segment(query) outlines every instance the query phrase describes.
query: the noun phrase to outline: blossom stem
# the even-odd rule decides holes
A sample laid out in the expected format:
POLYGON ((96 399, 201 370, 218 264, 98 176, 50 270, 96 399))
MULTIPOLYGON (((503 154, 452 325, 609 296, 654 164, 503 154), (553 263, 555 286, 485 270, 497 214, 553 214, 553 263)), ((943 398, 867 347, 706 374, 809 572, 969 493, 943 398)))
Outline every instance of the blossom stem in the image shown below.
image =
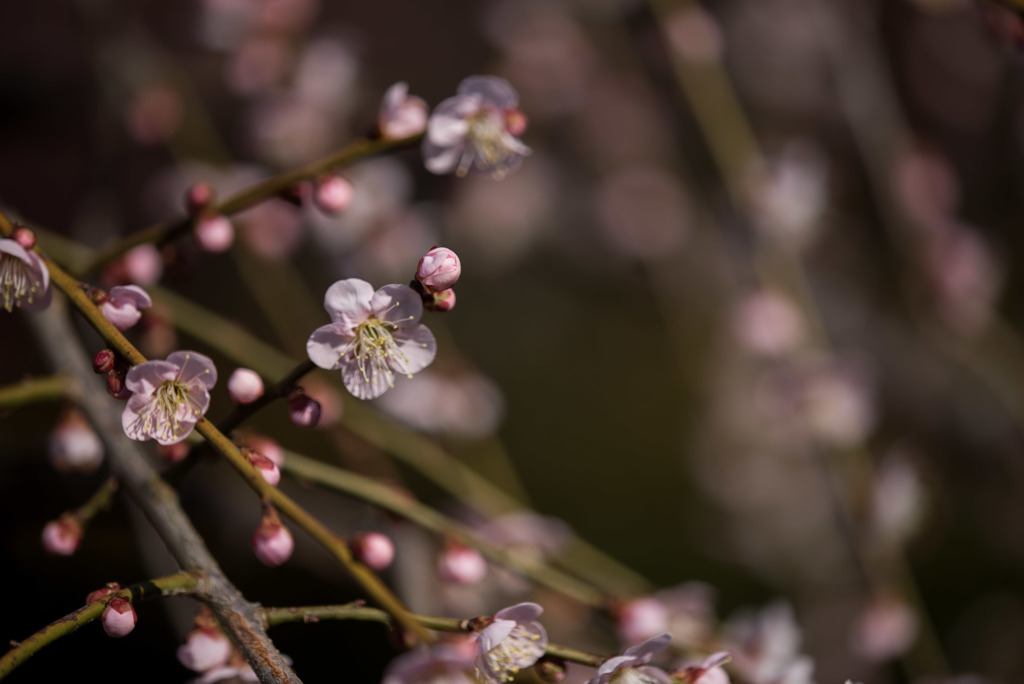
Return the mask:
POLYGON ((84 525, 88 521, 95 517, 100 512, 106 509, 119 489, 119 483, 116 477, 108 477, 100 486, 88 500, 81 506, 73 512, 77 520, 84 525))
MULTIPOLYGON (((347 165, 366 157, 392 150, 407 147, 418 143, 423 135, 418 135, 398 140, 381 139, 359 139, 341 149, 300 167, 267 178, 225 199, 212 209, 215 214, 231 215, 249 208, 288 189, 299 181, 313 179, 337 167, 347 165)), ((162 245, 188 231, 193 222, 188 217, 173 221, 159 223, 127 236, 100 250, 81 271, 90 274, 134 247, 147 243, 162 245)))
MULTIPOLYGON (((269 627, 287 623, 300 622, 308 623, 323 620, 344 620, 374 622, 386 625, 393 624, 393 619, 387 612, 355 603, 340 605, 262 608, 264 622, 269 627)), ((548 643, 545 654, 572 662, 592 667, 598 667, 607 657, 555 644, 548 643)), ((447 632, 469 632, 465 620, 415 614, 409 615, 423 626, 433 630, 447 632)))
POLYGON ((0 387, 0 408, 10 409, 24 406, 39 402, 43 402, 59 400, 66 398, 68 378, 59 375, 54 376, 30 379, 16 384, 0 387))
POLYGON ((42 628, 26 639, 20 642, 12 642, 12 648, 0 658, 0 680, 5 677, 38 651, 62 637, 72 633, 84 625, 100 617, 107 603, 115 598, 121 598, 132 602, 192 593, 199 583, 200 575, 192 572, 184 572, 132 585, 102 597, 42 628))

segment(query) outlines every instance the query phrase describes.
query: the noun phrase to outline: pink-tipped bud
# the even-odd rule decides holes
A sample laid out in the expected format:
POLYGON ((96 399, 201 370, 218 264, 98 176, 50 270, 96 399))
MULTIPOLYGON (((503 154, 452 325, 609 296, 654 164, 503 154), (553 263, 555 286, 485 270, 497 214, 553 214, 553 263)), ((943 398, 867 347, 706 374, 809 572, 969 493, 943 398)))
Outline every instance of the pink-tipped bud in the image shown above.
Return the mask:
POLYGON ((480 582, 486 574, 487 566, 485 559, 474 549, 453 543, 448 545, 442 553, 439 560, 439 569, 442 578, 449 582, 468 585, 480 582))
POLYGON ((110 372, 114 367, 116 356, 114 352, 110 349, 103 349, 94 356, 93 363, 93 370, 98 374, 104 374, 110 372))
POLYGON ((232 373, 227 382, 227 390, 230 398, 240 404, 249 404, 260 398, 264 392, 264 383, 259 374, 247 368, 238 368, 232 373))
POLYGON ((116 367, 109 371, 106 378, 107 382, 107 392, 116 399, 127 400, 133 393, 125 386, 124 381, 126 370, 120 369, 116 367))
POLYGON ((510 135, 517 137, 521 135, 526 131, 528 123, 528 118, 523 112, 517 109, 511 108, 503 111, 506 130, 510 135))
POLYGON ((83 529, 78 519, 70 513, 66 513, 59 518, 46 524, 42 532, 42 542, 45 550, 51 554, 61 556, 70 556, 75 553, 83 537, 83 529))
POLYGON ((167 445, 158 445, 157 450, 168 463, 176 463, 185 459, 191 450, 191 446, 185 442, 178 442, 178 443, 167 445))
POLYGON ((622 605, 617 614, 617 634, 622 642, 629 645, 634 645, 669 630, 669 612, 666 606, 660 601, 651 597, 646 597, 629 601, 622 605))
POLYGON ((430 311, 437 312, 447 312, 454 308, 456 301, 455 291, 452 289, 448 289, 442 291, 428 294, 424 296, 424 308, 430 311))
POLYGON ((276 463, 269 458, 249 448, 243 448, 242 452, 253 466, 258 470, 265 481, 272 486, 277 486, 281 478, 281 473, 276 463))
POLYGON ((316 204, 322 211, 328 214, 337 214, 346 210, 351 204, 354 194, 354 188, 348 180, 340 176, 331 174, 323 176, 317 180, 313 197, 316 204))
POLYGON ((252 546, 257 557, 261 562, 269 567, 276 567, 282 564, 290 558, 294 549, 294 541, 292 535, 282 523, 276 512, 269 507, 252 539, 252 546))
POLYGON ((177 658, 184 666, 197 672, 203 673, 226 664, 232 655, 233 648, 231 643, 220 630, 194 629, 186 635, 186 643, 177 649, 177 658))
POLYGON ((193 233, 196 243, 202 250, 213 253, 223 252, 230 248, 234 239, 234 228, 229 219, 222 215, 210 215, 200 218, 194 226, 193 233))
POLYGON ((26 250, 30 250, 36 245, 36 238, 33 231, 23 226, 17 226, 13 232, 11 237, 22 247, 26 250))
POLYGON ((51 462, 58 471, 63 472, 74 470, 88 473, 96 470, 103 460, 104 451, 102 443, 82 414, 76 410, 69 410, 62 417, 52 433, 48 442, 48 451, 51 462))
POLYGON ((355 535, 350 542, 352 551, 356 558, 371 568, 378 571, 386 569, 392 564, 395 554, 395 548, 391 539, 386 535, 375 532, 355 535))
POLYGON ((107 635, 117 638, 121 638, 128 635, 134 628, 137 622, 137 616, 133 606, 128 600, 118 597, 111 600, 104 609, 101 618, 103 628, 107 635))
POLYGON ((89 593, 86 598, 86 604, 92 603, 121 589, 121 586, 115 582, 107 584, 102 588, 89 593))
POLYGON ((203 212, 212 204, 214 197, 214 191, 212 187, 209 183, 202 182, 193 185, 186 191, 185 200, 186 210, 190 216, 195 216, 203 212))
POLYGON ((263 435, 255 434, 250 434, 245 436, 243 441, 244 446, 268 458, 280 467, 284 462, 284 454, 280 444, 276 441, 263 435))
POLYGON ((461 263, 455 252, 447 248, 435 246, 424 255, 419 261, 416 274, 416 278, 423 286, 426 292, 434 293, 450 289, 455 285, 461 274, 461 263))
POLYGON ((288 400, 288 404, 289 418, 293 424, 302 427, 315 427, 319 422, 321 414, 321 407, 319 403, 307 395, 302 391, 298 390, 291 395, 288 400))

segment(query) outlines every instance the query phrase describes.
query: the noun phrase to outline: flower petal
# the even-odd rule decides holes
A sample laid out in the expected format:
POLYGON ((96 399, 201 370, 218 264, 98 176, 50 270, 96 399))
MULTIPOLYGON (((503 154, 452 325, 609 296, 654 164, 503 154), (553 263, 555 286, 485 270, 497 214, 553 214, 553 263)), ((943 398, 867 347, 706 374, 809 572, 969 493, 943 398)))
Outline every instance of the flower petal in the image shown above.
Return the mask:
POLYGON ((389 363, 396 371, 409 375, 418 372, 430 364, 436 356, 437 345, 435 337, 429 329, 423 324, 417 324, 412 327, 401 328, 392 335, 401 353, 389 357, 389 363))
POLYGON ((152 300, 146 291, 137 285, 129 285, 125 286, 115 286, 109 291, 110 298, 120 306, 128 304, 138 308, 148 308, 152 306, 152 300))
POLYGON ((371 312, 370 301, 375 293, 373 287, 365 281, 357 278, 351 278, 335 282, 329 287, 324 296, 324 307, 334 323, 342 323, 349 331, 363 321, 371 312))
POLYGON ((380 321, 397 324, 400 328, 416 324, 422 315, 423 310, 422 299, 409 285, 391 284, 378 289, 371 301, 371 308, 374 314, 380 321))
POLYGON ((190 386, 199 383, 209 389, 215 385, 217 378, 217 371, 211 359, 205 355, 194 351, 187 350, 174 352, 167 356, 167 361, 176 365, 181 369, 176 377, 190 386))
POLYGON ((358 361, 350 355, 346 355, 340 364, 343 382, 347 390, 355 397, 364 400, 377 398, 393 386, 394 382, 394 375, 389 368, 379 368, 372 363, 364 365, 365 372, 359 368, 358 361))
POLYGON ((457 145, 465 139, 469 129, 467 118, 475 113, 479 107, 479 101, 474 98, 456 97, 445 100, 435 108, 428 121, 426 139, 437 146, 446 147, 457 145))
POLYGON ((524 602, 503 609, 494 614, 494 618, 502 620, 511 620, 522 623, 536 620, 544 611, 543 607, 536 603, 530 602, 524 602))
POLYGON ((348 328, 343 323, 332 323, 316 329, 311 335, 307 342, 307 353, 311 361, 319 367, 327 369, 338 369, 342 355, 354 338, 349 332, 348 328))
POLYGON ((464 142, 451 147, 445 147, 439 146, 424 138, 422 146, 422 151, 425 166, 430 172, 441 175, 453 172, 459 164, 466 150, 466 146, 464 142))
POLYGON ((518 93, 508 81, 500 77, 479 75, 469 77, 460 82, 457 91, 459 95, 478 95, 485 102, 500 108, 509 108, 518 105, 518 93))
POLYGON ((497 647, 502 641, 508 637, 516 626, 516 621, 507 619, 495 619, 492 623, 478 633, 480 652, 485 653, 497 647))
POLYGON ((179 371, 179 366, 171 362, 158 360, 145 362, 135 366, 128 371, 125 378, 125 385, 130 391, 148 398, 158 387, 165 382, 175 380, 179 371))

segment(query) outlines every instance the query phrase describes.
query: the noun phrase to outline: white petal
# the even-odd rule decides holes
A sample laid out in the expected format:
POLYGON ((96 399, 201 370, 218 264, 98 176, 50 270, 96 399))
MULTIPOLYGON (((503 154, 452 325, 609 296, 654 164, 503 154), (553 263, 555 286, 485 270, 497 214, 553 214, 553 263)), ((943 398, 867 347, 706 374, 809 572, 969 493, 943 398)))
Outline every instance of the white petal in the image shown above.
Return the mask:
POLYGON ((370 302, 374 293, 373 287, 365 281, 357 278, 351 278, 335 282, 329 287, 324 296, 324 308, 330 315, 333 322, 343 324, 349 331, 363 321, 371 313, 370 302))
POLYGON ((307 353, 311 361, 319 367, 327 369, 338 369, 342 354, 354 338, 348 333, 344 323, 332 323, 316 329, 307 341, 307 353))
POLYGON ((125 386, 132 392, 146 396, 151 396, 156 389, 165 382, 175 380, 179 371, 179 365, 165 361, 149 361, 135 366, 128 371, 125 378, 125 386))
POLYGON ((379 320, 395 324, 401 327, 415 325, 423 314, 422 297, 407 285, 392 284, 380 288, 375 294, 372 303, 372 310, 379 320))
POLYGON ((478 95, 485 103, 501 108, 508 108, 516 106, 518 102, 518 94, 508 81, 502 78, 493 76, 472 76, 463 80, 459 85, 457 91, 461 95, 478 95))
POLYGON ((388 369, 379 369, 374 366, 367 365, 365 378, 356 361, 349 354, 341 363, 341 370, 343 382, 347 390, 356 398, 365 400, 377 398, 393 386, 394 380, 394 374, 388 369))
POLYGON ((430 330, 423 324, 418 324, 410 328, 399 329, 392 335, 401 353, 390 358, 390 364, 396 371, 406 374, 413 374, 428 366, 435 358, 437 346, 434 336, 430 330))
POLYGON ((180 367, 177 378, 187 385, 191 385, 195 383, 200 383, 207 388, 211 388, 215 385, 217 378, 216 369, 211 359, 205 355, 194 351, 187 350, 174 352, 167 356, 167 361, 180 367))

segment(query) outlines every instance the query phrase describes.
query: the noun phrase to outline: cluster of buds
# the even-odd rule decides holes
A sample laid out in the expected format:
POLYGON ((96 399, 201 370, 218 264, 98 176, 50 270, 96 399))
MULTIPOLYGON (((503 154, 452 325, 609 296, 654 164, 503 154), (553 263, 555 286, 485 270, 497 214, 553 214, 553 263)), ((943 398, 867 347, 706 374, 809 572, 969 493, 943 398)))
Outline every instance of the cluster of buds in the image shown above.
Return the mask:
POLYGON ((411 288, 421 295, 424 308, 429 311, 444 312, 451 310, 455 305, 456 297, 453 287, 461 276, 461 263, 455 252, 445 247, 434 246, 419 261, 415 277, 410 284, 411 288))
POLYGON ((118 399, 125 400, 129 398, 132 393, 125 385, 125 378, 131 366, 108 347, 95 354, 93 361, 93 370, 98 374, 106 374, 107 390, 110 395, 118 399))

